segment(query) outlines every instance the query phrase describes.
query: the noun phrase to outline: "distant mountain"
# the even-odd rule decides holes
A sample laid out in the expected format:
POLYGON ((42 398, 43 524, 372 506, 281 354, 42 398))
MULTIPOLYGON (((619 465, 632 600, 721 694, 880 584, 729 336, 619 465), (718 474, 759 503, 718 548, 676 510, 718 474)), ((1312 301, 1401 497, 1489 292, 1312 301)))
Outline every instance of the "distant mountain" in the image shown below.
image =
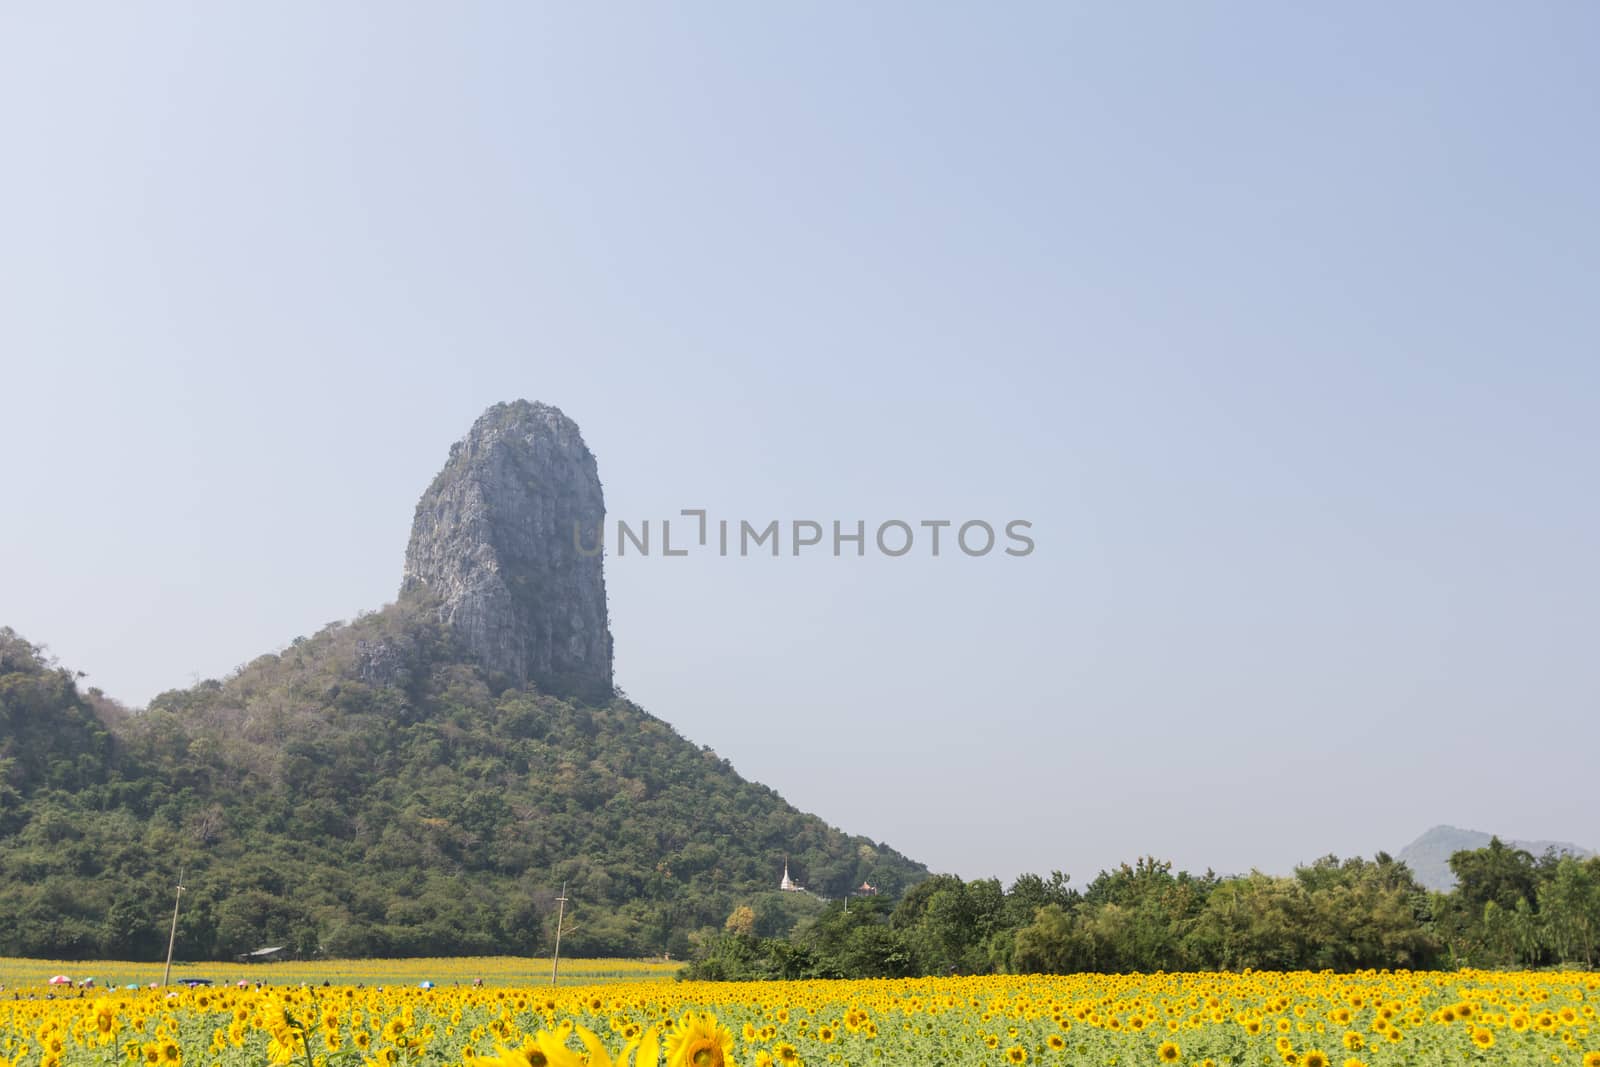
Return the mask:
MULTIPOLYGON (((144 712, 125 713, 12 630, 0 627, 0 956, 152 959, 165 950, 172 887, 181 870, 187 886, 178 928, 179 958, 225 958, 270 944, 346 957, 540 952, 550 948, 561 888, 568 897, 562 947, 575 955, 689 954, 694 933, 719 930, 735 906, 752 906, 761 936, 783 933, 824 905, 809 894, 777 892, 783 865, 823 897, 840 897, 867 881, 894 899, 929 872, 883 844, 843 833, 740 775, 711 749, 692 743, 616 691, 600 555, 580 548, 595 543, 604 509, 595 463, 572 420, 549 406, 520 402, 492 407, 457 446, 418 506, 398 602, 261 656, 224 678, 160 694, 144 712)), ((789 723, 772 723, 772 744, 781 745, 789 723)))
MULTIPOLYGON (((1457 882, 1448 862, 1451 855, 1458 851, 1479 849, 1488 846, 1494 835, 1486 832, 1441 825, 1430 829, 1402 849, 1397 856, 1410 867, 1418 882, 1430 889, 1442 892, 1452 890, 1457 882)), ((1552 849, 1559 853, 1566 852, 1579 859, 1591 856, 1592 852, 1569 842, 1513 840, 1502 838, 1508 845, 1527 851, 1537 857, 1552 849)))

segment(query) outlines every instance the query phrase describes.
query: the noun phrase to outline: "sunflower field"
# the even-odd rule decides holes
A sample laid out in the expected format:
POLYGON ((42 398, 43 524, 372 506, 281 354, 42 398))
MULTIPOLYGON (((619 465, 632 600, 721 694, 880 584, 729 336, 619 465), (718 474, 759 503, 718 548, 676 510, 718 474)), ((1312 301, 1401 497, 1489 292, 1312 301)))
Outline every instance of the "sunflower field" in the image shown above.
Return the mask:
POLYGON ((1600 977, 1591 973, 1385 972, 1354 973, 1197 973, 746 983, 629 983, 571 986, 316 986, 125 990, 9 989, 0 1001, 0 1067, 264 1067, 406 1067, 428 1065, 475 1067, 709 1067, 830 1064, 1158 1065, 1336 1067, 1436 1064, 1600 1065, 1600 1026, 1595 1019, 1600 977))

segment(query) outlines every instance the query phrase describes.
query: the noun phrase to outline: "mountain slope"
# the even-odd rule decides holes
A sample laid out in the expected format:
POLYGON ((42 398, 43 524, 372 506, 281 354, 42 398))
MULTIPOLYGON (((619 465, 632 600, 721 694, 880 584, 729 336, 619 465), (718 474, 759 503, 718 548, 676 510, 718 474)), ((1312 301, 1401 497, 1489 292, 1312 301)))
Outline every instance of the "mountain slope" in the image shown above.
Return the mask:
POLYGON ((96 708, 78 693, 72 673, 49 664, 42 651, 7 627, 0 627, 0 812, 9 812, 27 796, 43 788, 74 789, 103 780, 111 753, 111 738, 96 708))
POLYGON ((122 718, 13 634, 0 649, 0 954, 147 958, 161 952, 172 883, 182 872, 189 887, 179 935, 187 956, 230 956, 269 943, 340 955, 531 953, 547 946, 555 895, 566 884, 577 924, 562 945, 578 954, 686 953, 691 932, 719 928, 735 905, 757 901, 762 932, 780 932, 819 902, 808 894, 773 894, 787 855, 792 873, 823 895, 838 896, 867 880, 893 895, 928 872, 896 852, 806 816, 614 692, 602 554, 582 547, 599 543, 605 508, 596 463, 573 420, 549 405, 517 401, 488 408, 451 452, 417 505, 397 603, 257 659, 228 679, 160 694, 145 712, 122 718))
MULTIPOLYGON (((0 853, 0 954, 148 957, 160 952, 170 884, 181 866, 189 886, 179 938, 188 957, 224 957, 269 943, 340 955, 535 952, 547 949, 554 892, 566 882, 577 926, 562 942, 573 954, 686 954, 690 931, 719 926, 733 907, 774 889, 783 859, 823 895, 842 894, 865 879, 895 894, 927 872, 888 848, 850 837, 795 809, 625 699, 590 706, 541 694, 534 686, 496 686, 421 606, 399 604, 257 659, 230 679, 163 694, 119 729, 115 756, 100 780, 75 789, 41 789, 6 806, 9 826, 0 853)), ((780 928, 811 903, 803 894, 763 895, 764 925, 780 928)))
MULTIPOLYGON (((1419 883, 1430 889, 1442 892, 1451 890, 1456 884, 1456 878, 1449 866, 1449 859, 1455 852, 1480 849, 1488 846, 1494 834, 1441 825, 1430 829, 1402 849, 1397 856, 1410 867, 1419 883)), ((1547 841, 1513 841, 1503 838, 1513 847, 1527 851, 1537 858, 1549 850, 1570 854, 1576 858, 1584 858, 1594 853, 1570 843, 1547 841)))

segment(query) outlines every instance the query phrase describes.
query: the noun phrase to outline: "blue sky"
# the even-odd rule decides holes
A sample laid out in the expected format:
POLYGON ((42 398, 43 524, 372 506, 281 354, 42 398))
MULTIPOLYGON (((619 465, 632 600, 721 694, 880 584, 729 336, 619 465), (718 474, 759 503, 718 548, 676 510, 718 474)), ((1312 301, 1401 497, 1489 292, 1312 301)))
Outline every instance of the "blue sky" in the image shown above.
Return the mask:
POLYGON ((728 518, 1031 520, 1038 549, 1028 558, 613 559, 607 569, 620 684, 640 703, 809 811, 967 877, 1063 867, 1076 878, 1147 852, 1226 872, 1400 846, 1435 822, 1598 845, 1589 816, 1597 722, 1600 195, 1600 11, 1587 4, 1098 5, 740 7, 312 5, 8 6, 0 18, 0 444, 8 460, 0 522, 0 618, 129 703, 210 676, 395 596, 412 508, 453 442, 489 403, 521 396, 556 404, 578 421, 598 458, 612 517, 635 521, 701 506, 728 518))

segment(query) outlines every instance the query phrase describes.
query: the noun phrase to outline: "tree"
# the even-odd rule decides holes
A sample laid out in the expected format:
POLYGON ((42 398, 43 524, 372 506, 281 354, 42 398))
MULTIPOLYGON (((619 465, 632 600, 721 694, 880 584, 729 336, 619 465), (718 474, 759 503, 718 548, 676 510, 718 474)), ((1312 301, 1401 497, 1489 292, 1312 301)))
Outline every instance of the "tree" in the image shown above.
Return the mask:
POLYGON ((1082 937, 1076 936, 1072 919, 1060 903, 1048 903, 1036 909, 1033 921, 1016 932, 1014 946, 1013 961, 1014 969, 1020 973, 1062 974, 1090 969, 1082 937))
POLYGON ((1539 909, 1550 944, 1560 962, 1582 961, 1586 968, 1592 968, 1600 954, 1600 866, 1600 856, 1583 861, 1563 856, 1556 865, 1551 879, 1539 887, 1539 909))
POLYGON ((1304 967, 1310 954, 1308 938, 1311 927, 1311 899, 1304 886, 1295 879, 1276 878, 1254 871, 1247 878, 1225 880, 1209 896, 1188 937, 1190 957, 1199 965, 1229 970, 1284 970, 1304 967))
POLYGON ((925 974, 984 973, 994 970, 994 954, 990 950, 990 939, 1005 927, 1004 893, 997 879, 966 882, 952 875, 940 875, 920 884, 909 891, 891 918, 891 925, 902 933, 920 972, 925 974))
POLYGON ((1040 908, 1053 904, 1069 913, 1081 897, 1077 891, 1068 887, 1069 876, 1056 869, 1048 880, 1031 873, 1022 874, 1014 881, 1005 898, 1006 917, 1009 925, 1020 928, 1032 922, 1040 908))
POLYGON ((1485 848, 1455 852, 1448 862, 1458 881, 1456 892, 1469 907, 1478 910, 1491 901, 1502 909, 1515 909, 1518 900, 1533 900, 1536 896, 1537 882, 1534 857, 1525 850, 1512 848, 1504 844, 1497 836, 1485 848))
POLYGON ((756 924, 756 915, 753 909, 746 905, 740 905, 731 912, 725 922, 724 928, 728 933, 741 937, 750 938, 754 936, 756 924))

